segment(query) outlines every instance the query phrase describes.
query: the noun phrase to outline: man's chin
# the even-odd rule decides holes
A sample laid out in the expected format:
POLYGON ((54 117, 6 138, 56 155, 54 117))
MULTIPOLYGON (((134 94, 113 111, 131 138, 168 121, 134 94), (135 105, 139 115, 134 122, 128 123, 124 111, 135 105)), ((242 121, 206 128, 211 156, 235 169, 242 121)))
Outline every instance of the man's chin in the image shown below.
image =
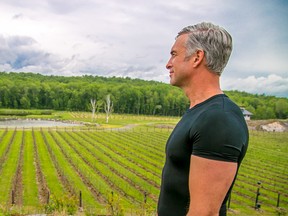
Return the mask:
POLYGON ((176 83, 171 77, 170 79, 170 85, 175 86, 176 84, 176 83))

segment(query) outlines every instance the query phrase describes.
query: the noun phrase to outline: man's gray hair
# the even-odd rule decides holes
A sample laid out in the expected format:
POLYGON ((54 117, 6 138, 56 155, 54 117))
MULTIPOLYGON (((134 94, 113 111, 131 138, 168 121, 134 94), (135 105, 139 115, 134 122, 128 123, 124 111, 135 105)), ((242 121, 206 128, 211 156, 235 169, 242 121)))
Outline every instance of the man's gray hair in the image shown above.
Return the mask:
POLYGON ((177 37, 184 34, 189 34, 186 44, 187 53, 185 54, 189 57, 197 50, 203 50, 205 54, 206 64, 207 68, 211 71, 214 72, 220 76, 229 60, 230 55, 232 51, 232 38, 230 34, 223 28, 210 23, 203 22, 192 26, 188 26, 184 28, 178 33, 177 37))

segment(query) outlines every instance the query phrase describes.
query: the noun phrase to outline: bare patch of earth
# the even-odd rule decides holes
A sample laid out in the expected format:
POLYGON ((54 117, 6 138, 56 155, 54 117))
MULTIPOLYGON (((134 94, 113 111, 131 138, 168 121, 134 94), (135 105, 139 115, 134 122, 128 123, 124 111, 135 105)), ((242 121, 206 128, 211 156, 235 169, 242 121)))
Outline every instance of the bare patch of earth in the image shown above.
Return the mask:
POLYGON ((264 131, 273 132, 284 132, 288 131, 288 120, 249 120, 251 121, 247 121, 247 122, 249 129, 254 130, 264 131))

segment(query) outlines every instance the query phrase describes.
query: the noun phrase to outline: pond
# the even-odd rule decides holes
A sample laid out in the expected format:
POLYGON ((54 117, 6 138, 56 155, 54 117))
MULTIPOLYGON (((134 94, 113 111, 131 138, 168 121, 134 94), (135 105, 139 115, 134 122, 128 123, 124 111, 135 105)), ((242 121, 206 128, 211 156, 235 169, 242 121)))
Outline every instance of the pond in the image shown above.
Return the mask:
POLYGON ((71 123, 62 122, 58 121, 51 120, 47 120, 25 119, 17 119, 9 120, 0 119, 0 128, 13 128, 17 127, 18 128, 22 128, 43 127, 55 127, 57 126, 62 127, 81 126, 81 124, 71 123))

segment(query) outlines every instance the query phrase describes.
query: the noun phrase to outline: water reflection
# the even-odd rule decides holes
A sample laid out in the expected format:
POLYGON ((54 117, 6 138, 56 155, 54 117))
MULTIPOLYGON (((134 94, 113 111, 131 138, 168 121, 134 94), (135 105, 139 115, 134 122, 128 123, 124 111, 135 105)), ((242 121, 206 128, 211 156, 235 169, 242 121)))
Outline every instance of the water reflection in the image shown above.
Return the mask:
POLYGON ((6 120, 0 119, 0 128, 13 128, 17 127, 21 128, 23 127, 27 128, 36 127, 53 127, 57 126, 62 127, 76 126, 80 126, 80 124, 73 123, 69 123, 51 120, 44 120, 26 119, 22 119, 6 120))

